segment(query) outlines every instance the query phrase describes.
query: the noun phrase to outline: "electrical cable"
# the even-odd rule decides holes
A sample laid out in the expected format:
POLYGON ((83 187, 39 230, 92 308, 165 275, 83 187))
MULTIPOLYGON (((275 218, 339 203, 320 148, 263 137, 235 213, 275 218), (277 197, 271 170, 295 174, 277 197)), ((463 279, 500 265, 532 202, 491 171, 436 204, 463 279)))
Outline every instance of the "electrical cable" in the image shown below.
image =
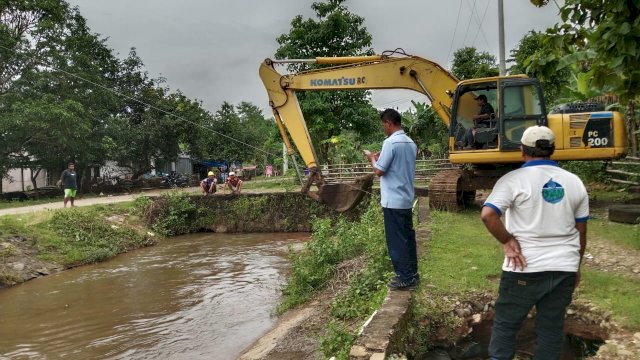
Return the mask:
POLYGON ((456 24, 454 28, 454 31, 450 46, 450 49, 449 49, 447 58, 445 64, 446 66, 448 63, 448 61, 450 57, 453 45, 457 31, 458 24, 459 22, 462 5, 462 1, 464 1, 465 0, 460 0, 460 3, 457 17, 456 24))
MULTIPOLYGON (((470 26, 473 16, 476 0, 474 0, 473 5, 473 6, 471 9, 471 14, 468 22, 466 32, 465 30, 465 35, 462 43, 464 47, 466 43, 466 40, 470 26)), ((468 2, 464 1, 467 3, 468 6, 468 2)))
MULTIPOLYGON (((486 15, 490 2, 489 0, 487 0, 487 1, 483 15, 479 25, 479 30, 476 34, 472 43, 472 46, 475 46, 475 43, 478 36, 478 34, 482 33, 484 38, 483 26, 482 28, 482 26, 486 17, 486 15)), ((485 40, 486 42, 486 38, 485 36, 485 40)))

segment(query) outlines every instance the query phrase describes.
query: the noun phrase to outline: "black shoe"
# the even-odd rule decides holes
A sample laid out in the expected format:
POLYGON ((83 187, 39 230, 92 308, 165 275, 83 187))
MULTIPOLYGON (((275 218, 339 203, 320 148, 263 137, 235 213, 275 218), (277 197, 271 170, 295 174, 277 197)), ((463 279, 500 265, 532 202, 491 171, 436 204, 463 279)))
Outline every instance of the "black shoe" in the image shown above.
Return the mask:
POLYGON ((419 280, 415 277, 410 280, 406 281, 404 281, 400 280, 400 278, 396 276, 391 281, 388 285, 387 285, 389 289, 394 290, 412 290, 416 288, 418 284, 419 280))

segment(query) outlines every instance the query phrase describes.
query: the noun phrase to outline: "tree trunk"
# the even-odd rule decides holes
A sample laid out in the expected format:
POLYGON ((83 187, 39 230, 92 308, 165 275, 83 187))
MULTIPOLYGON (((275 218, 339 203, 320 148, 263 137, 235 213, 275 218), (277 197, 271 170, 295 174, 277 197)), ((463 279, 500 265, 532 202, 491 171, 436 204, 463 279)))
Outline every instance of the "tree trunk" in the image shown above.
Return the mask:
POLYGON ((30 170, 31 174, 30 178, 33 186, 33 190, 37 190, 38 189, 37 184, 37 177, 42 169, 43 168, 38 168, 34 175, 34 171, 32 167, 30 170))
POLYGON ((630 156, 637 156, 639 151, 638 136, 637 132, 638 128, 635 115, 635 100, 632 99, 628 102, 626 111, 627 125, 627 130, 628 138, 629 142, 630 156))
POLYGON ((82 172, 80 175, 78 179, 76 179, 77 183, 78 191, 83 194, 82 189, 84 188, 83 183, 85 181, 87 172, 89 168, 89 166, 86 166, 82 168, 82 172))

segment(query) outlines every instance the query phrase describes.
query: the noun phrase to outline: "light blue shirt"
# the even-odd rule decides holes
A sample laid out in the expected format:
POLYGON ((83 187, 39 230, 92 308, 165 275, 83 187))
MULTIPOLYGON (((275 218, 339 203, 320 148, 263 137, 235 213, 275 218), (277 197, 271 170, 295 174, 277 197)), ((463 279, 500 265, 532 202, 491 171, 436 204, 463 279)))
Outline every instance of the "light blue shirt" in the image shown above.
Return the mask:
POLYGON ((396 209, 411 209, 414 198, 414 184, 416 161, 417 147, 413 141, 407 136, 403 130, 398 130, 384 140, 380 156, 375 165, 376 168, 384 172, 380 179, 381 193, 381 203, 382 207, 396 209))

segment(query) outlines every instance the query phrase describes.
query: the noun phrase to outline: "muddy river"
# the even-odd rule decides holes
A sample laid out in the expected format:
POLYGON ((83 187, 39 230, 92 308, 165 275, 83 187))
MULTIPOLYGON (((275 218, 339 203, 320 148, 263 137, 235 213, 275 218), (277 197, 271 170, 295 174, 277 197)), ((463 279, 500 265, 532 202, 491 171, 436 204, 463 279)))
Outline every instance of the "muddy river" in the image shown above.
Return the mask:
POLYGON ((0 359, 51 359, 55 358, 80 359, 232 359, 272 326, 275 321, 273 314, 288 265, 286 255, 288 245, 303 243, 308 234, 252 234, 234 235, 205 233, 177 237, 150 248, 141 249, 100 264, 82 267, 31 281, 24 284, 0 291, 0 359))

